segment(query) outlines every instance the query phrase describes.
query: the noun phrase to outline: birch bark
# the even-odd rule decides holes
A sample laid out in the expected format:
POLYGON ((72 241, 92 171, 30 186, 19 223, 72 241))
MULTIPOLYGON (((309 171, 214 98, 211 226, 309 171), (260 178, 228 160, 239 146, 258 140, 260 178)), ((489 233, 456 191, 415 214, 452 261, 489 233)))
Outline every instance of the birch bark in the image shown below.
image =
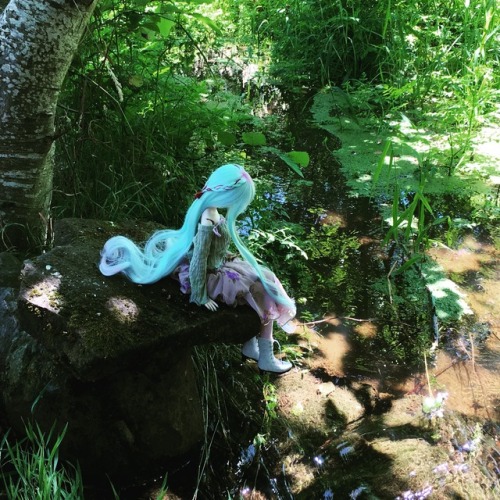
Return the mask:
POLYGON ((20 251, 39 249, 45 243, 50 215, 54 158, 55 122, 56 106, 63 81, 77 47, 97 0, 10 0, 0 15, 0 247, 14 248, 20 251))

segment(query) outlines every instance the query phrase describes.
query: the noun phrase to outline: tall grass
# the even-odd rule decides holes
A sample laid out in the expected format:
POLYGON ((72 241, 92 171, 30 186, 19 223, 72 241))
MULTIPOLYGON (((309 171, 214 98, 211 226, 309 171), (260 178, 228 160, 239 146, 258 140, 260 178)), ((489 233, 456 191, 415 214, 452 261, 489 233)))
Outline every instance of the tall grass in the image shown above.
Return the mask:
POLYGON ((467 140, 483 114, 490 108, 494 99, 494 88, 498 89, 498 80, 493 76, 500 59, 500 45, 497 6, 496 0, 460 0, 424 2, 417 4, 404 0, 397 2, 386 0, 385 5, 384 28, 381 34, 383 39, 379 47, 383 54, 379 60, 379 80, 384 86, 387 99, 392 100, 395 107, 418 109, 440 108, 446 117, 443 125, 461 128, 467 140))
POLYGON ((19 500, 45 500, 76 499, 83 498, 83 485, 80 469, 67 464, 62 464, 59 460, 59 450, 67 429, 67 425, 56 437, 54 425, 47 435, 40 428, 36 423, 29 422, 25 425, 26 437, 20 441, 11 441, 8 432, 3 438, 0 444, 0 453, 1 477, 7 498, 19 500))

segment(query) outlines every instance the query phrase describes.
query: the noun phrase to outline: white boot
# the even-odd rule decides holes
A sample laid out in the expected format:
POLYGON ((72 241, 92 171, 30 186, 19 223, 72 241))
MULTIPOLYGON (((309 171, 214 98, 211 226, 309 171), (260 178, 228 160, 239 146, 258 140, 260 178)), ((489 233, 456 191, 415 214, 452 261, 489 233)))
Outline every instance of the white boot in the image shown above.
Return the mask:
POLYGON ((274 340, 263 338, 259 338, 258 341, 259 353, 258 366, 261 371, 264 371, 278 374, 282 374, 289 371, 294 366, 289 362, 280 360, 274 357, 273 348, 274 340))
POLYGON ((249 340, 243 344, 241 351, 243 359, 251 359, 255 361, 259 361, 259 347, 256 336, 249 340))

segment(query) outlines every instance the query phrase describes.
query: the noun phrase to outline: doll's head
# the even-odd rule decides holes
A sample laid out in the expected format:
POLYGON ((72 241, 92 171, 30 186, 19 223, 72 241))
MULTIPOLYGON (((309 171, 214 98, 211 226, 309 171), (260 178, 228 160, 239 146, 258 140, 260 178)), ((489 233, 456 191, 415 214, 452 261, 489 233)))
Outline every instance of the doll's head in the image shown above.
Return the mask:
POLYGON ((222 208, 226 208, 238 214, 244 211, 254 198, 255 194, 255 187, 252 179, 242 166, 234 164, 227 164, 218 168, 211 174, 202 190, 198 192, 195 196, 202 210, 209 207, 222 208))

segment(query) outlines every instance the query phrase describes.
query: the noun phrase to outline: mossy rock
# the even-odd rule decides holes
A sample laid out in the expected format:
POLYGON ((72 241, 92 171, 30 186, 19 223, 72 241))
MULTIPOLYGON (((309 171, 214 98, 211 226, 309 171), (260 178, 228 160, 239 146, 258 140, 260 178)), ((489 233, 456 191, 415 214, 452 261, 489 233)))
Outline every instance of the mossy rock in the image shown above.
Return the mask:
POLYGON ((189 297, 180 292, 178 282, 168 277, 152 285, 140 286, 131 282, 121 275, 110 277, 103 276, 98 269, 98 262, 104 242, 113 235, 122 234, 138 242, 144 241, 157 228, 151 224, 128 223, 121 225, 93 220, 65 219, 55 225, 55 245, 52 250, 24 263, 21 275, 21 288, 19 298, 19 313, 22 327, 34 337, 79 379, 95 380, 107 374, 154 359, 165 359, 180 346, 185 347, 211 342, 243 342, 259 331, 259 318, 249 307, 222 307, 216 314, 189 303, 189 297))

